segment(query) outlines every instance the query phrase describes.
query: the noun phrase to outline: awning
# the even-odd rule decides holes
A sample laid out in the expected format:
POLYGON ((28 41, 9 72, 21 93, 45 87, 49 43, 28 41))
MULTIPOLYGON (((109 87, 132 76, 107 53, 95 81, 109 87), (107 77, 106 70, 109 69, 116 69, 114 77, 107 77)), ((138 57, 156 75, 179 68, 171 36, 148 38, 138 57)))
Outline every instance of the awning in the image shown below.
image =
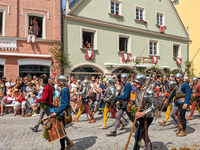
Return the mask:
POLYGON ((51 56, 52 55, 48 55, 34 54, 29 54, 15 53, 0 53, 0 57, 1 55, 6 56, 18 56, 31 57, 41 57, 50 58, 51 56))
MULTIPOLYGON (((122 66, 127 67, 132 67, 136 65, 134 64, 125 64, 111 63, 105 63, 105 66, 115 66, 124 67, 122 66)), ((152 67, 153 63, 152 66, 150 63, 149 65, 143 64, 137 64, 136 67, 152 67)), ((170 66, 158 66, 158 69, 171 68, 170 66)))

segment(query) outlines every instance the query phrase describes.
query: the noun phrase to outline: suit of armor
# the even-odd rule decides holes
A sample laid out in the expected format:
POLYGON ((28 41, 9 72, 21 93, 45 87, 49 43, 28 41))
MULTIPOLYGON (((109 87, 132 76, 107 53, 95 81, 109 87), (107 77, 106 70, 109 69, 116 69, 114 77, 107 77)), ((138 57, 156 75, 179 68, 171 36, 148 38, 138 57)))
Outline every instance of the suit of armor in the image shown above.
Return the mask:
POLYGON ((88 85, 88 81, 86 80, 84 80, 82 84, 83 88, 82 86, 82 91, 77 94, 78 95, 81 97, 82 102, 79 108, 78 114, 77 115, 73 121, 76 122, 78 121, 78 119, 82 113, 83 111, 84 106, 86 110, 90 117, 90 121, 87 123, 94 123, 95 121, 92 113, 89 107, 89 102, 88 104, 90 93, 91 87, 92 86, 88 85))
MULTIPOLYGON (((107 120, 107 114, 110 110, 110 112, 112 116, 112 117, 116 119, 116 113, 115 109, 110 107, 111 100, 112 102, 116 97, 116 90, 114 86, 113 85, 109 85, 111 86, 108 86, 103 97, 102 97, 104 102, 106 102, 105 108, 103 114, 103 126, 99 127, 99 129, 105 129, 107 128, 106 124, 107 120)), ((120 119, 120 124, 124 124, 123 123, 120 119)))

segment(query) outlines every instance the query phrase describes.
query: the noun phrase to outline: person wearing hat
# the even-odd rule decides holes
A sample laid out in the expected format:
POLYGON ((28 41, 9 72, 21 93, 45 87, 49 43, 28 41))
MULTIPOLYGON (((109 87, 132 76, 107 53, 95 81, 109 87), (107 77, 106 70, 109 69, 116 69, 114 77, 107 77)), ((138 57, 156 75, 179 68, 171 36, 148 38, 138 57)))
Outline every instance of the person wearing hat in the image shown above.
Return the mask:
POLYGON ((41 108, 41 104, 40 105, 40 116, 38 122, 35 126, 31 128, 30 126, 30 129, 34 132, 38 132, 38 128, 40 124, 40 120, 42 120, 44 116, 45 112, 47 116, 50 116, 51 115, 50 108, 52 106, 53 102, 53 89, 49 83, 48 84, 48 79, 49 78, 45 77, 43 79, 43 87, 42 98, 35 100, 34 99, 34 103, 42 103, 42 104, 44 107, 45 108, 41 108))
POLYGON ((176 90, 175 103, 172 109, 171 115, 172 119, 173 118, 177 117, 175 115, 177 112, 178 110, 180 113, 181 122, 182 123, 178 124, 178 129, 176 133, 174 133, 178 136, 186 136, 186 119, 185 117, 187 106, 189 103, 190 98, 191 96, 191 92, 188 80, 186 78, 186 80, 183 84, 182 81, 183 78, 182 75, 183 74, 177 73, 175 77, 176 83, 177 83, 176 88, 176 90), (175 109, 173 109, 173 108, 177 108, 175 109))
POLYGON ((22 115, 24 118, 24 111, 26 103, 25 95, 23 95, 21 89, 19 92, 19 89, 16 89, 14 90, 15 96, 14 95, 16 102, 14 106, 14 116, 16 116, 17 110, 19 105, 21 104, 22 108, 22 115))

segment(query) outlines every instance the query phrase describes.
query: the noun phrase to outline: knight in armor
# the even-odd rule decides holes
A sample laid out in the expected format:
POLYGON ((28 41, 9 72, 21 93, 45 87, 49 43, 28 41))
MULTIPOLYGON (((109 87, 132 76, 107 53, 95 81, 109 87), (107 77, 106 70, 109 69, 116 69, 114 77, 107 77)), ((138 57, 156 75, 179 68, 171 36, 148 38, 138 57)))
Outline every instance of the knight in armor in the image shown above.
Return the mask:
MULTIPOLYGON (((70 94, 68 86, 66 86, 67 81, 65 76, 62 75, 58 77, 58 84, 61 88, 61 91, 58 97, 59 98, 58 103, 58 107, 55 111, 55 112, 51 114, 51 117, 55 117, 58 116, 58 120, 65 126, 64 115, 64 110, 67 114, 69 112, 68 109, 70 109, 70 94)), ((70 148, 73 144, 73 143, 67 136, 65 137, 61 139, 60 138, 61 150, 62 150, 69 150, 70 148), (65 142, 66 140, 67 148, 65 149, 65 148, 65 142)))
POLYGON ((118 109, 118 113, 116 118, 115 127, 114 125, 114 130, 107 134, 105 135, 110 136, 116 136, 116 131, 118 126, 120 122, 120 118, 121 118, 124 111, 126 111, 127 114, 129 118, 132 122, 134 122, 134 118, 127 110, 127 105, 130 97, 131 89, 132 89, 131 85, 128 81, 128 76, 125 73, 121 74, 121 80, 123 84, 121 91, 119 95, 115 100, 111 102, 111 106, 112 108, 114 104, 118 101, 120 102, 117 105, 118 109))
MULTIPOLYGON (((155 115, 155 114, 157 107, 157 102, 155 98, 154 91, 154 89, 150 88, 149 87, 144 95, 143 101, 142 103, 140 112, 136 112, 135 117, 136 117, 138 122, 139 122, 136 133, 135 134, 135 144, 133 150, 139 150, 140 148, 140 144, 138 144, 142 139, 144 140, 147 145, 146 145, 148 148, 148 150, 152 150, 152 144, 147 133, 148 133, 148 128, 151 124, 155 115), (145 133, 146 131, 146 135, 145 133)), ((142 88, 146 81, 146 79, 145 75, 141 74, 138 74, 135 79, 134 82, 136 83, 137 89, 135 103, 136 108, 138 108, 139 107, 142 96, 145 90, 146 89, 142 88)))
MULTIPOLYGON (((175 91, 174 89, 176 85, 175 81, 170 81, 169 85, 169 89, 165 95, 167 98, 166 100, 165 98, 164 105, 167 106, 167 112, 166 110, 165 120, 164 118, 163 122, 158 122, 160 125, 165 126, 167 121, 169 118, 173 105, 173 97, 174 97, 176 92, 175 91), (173 91, 172 95, 171 93, 172 91, 173 91), (171 94, 171 96, 169 95, 171 94)), ((177 122, 181 122, 180 116, 178 112, 176 114, 177 117, 174 117, 173 119, 175 118, 175 120, 173 121, 177 122)))
MULTIPOLYGON (((110 110, 110 112, 112 116, 112 117, 116 119, 116 111, 112 108, 110 107, 111 101, 115 99, 116 97, 116 88, 114 86, 114 82, 112 77, 109 77, 107 81, 106 81, 108 85, 108 86, 103 97, 102 98, 104 102, 106 102, 105 108, 103 114, 103 126, 99 127, 99 129, 107 129, 106 123, 107 121, 107 114, 110 110)), ((120 123, 121 127, 119 128, 124 128, 121 126, 124 126, 124 124, 120 119, 120 123)))
POLYGON ((180 113, 181 123, 178 124, 178 129, 176 133, 174 133, 178 136, 186 136, 186 121, 185 116, 188 103, 189 105, 190 96, 191 98, 191 93, 189 83, 187 80, 185 83, 182 83, 182 78, 183 80, 182 74, 178 73, 177 73, 175 77, 176 83, 177 83, 176 88, 176 94, 174 98, 174 101, 175 103, 172 109, 171 116, 171 117, 175 119, 176 118, 175 114, 179 111, 180 113))
POLYGON ((80 92, 77 92, 77 95, 79 95, 82 102, 79 108, 79 110, 77 116, 76 115, 75 119, 73 119, 74 122, 78 122, 78 118, 79 118, 83 111, 83 109, 84 107, 86 112, 87 110, 87 114, 88 113, 90 117, 90 121, 87 123, 94 123, 95 121, 95 120, 91 111, 89 107, 89 99, 91 87, 89 84, 89 81, 87 80, 83 80, 82 84, 81 82, 82 87, 80 92))
POLYGON ((200 84, 198 82, 198 78, 195 77, 191 80, 193 81, 193 85, 191 87, 191 94, 192 92, 191 99, 192 103, 190 116, 187 118, 185 119, 190 120, 192 120, 192 117, 194 113, 195 108, 196 106, 196 109, 200 112, 199 104, 198 104, 200 101, 200 84))

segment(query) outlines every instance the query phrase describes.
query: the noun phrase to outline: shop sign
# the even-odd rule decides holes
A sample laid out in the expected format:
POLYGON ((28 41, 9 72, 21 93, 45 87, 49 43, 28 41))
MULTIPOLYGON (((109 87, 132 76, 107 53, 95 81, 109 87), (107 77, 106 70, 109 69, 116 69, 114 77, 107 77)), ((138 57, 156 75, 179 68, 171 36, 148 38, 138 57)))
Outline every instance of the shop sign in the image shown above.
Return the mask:
POLYGON ((152 64, 152 59, 148 57, 143 57, 133 56, 132 60, 131 58, 129 62, 132 63, 140 62, 140 64, 152 64))
POLYGON ((0 48, 3 50, 16 50, 17 48, 17 41, 15 40, 4 40, 0 39, 0 48))

